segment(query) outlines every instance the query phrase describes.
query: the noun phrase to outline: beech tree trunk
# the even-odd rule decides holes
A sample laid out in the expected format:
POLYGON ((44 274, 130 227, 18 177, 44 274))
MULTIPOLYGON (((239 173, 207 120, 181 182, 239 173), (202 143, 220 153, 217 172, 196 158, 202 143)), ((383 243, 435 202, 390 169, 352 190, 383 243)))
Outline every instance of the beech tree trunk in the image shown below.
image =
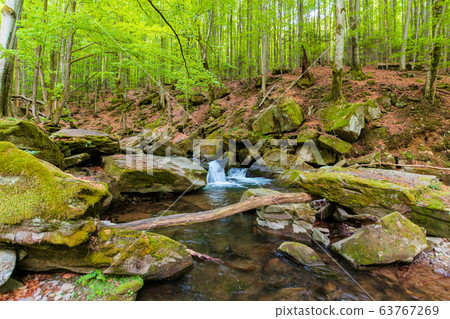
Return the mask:
MULTIPOLYGON (((16 43, 17 20, 19 22, 21 16, 23 5, 23 0, 6 0, 6 1, 2 9, 2 16, 0 34, 0 45, 7 50, 13 50, 16 43)), ((10 100, 9 97, 12 84, 12 81, 14 62, 12 58, 0 55, 0 117, 8 115, 9 111, 8 112, 10 100)))
POLYGON ((350 7, 349 5, 350 13, 350 19, 349 19, 351 31, 352 32, 350 40, 351 44, 351 50, 350 69, 349 76, 354 80, 363 80, 366 78, 362 71, 361 66, 360 57, 359 38, 358 36, 359 22, 360 0, 350 0, 350 7))
POLYGON ((442 49, 442 44, 438 39, 441 33, 443 18, 445 16, 446 4, 444 4, 444 0, 435 0, 432 9, 432 38, 429 56, 429 65, 427 71, 426 82, 424 88, 424 97, 434 101, 434 95, 435 89, 438 70, 439 62, 442 49))
POLYGON ((405 71, 406 69, 406 50, 408 33, 410 21, 410 17, 412 2, 412 0, 407 0, 407 6, 404 24, 403 29, 403 33, 401 51, 400 64, 399 71, 405 71))
POLYGON ((336 0, 335 9, 336 24, 335 39, 335 45, 334 60, 332 74, 332 84, 331 91, 327 99, 330 101, 337 101, 335 102, 345 101, 342 91, 343 62, 344 56, 344 40, 345 11, 345 5, 344 0, 336 0))
POLYGON ((166 216, 152 218, 114 225, 113 228, 117 228, 137 230, 146 230, 156 228, 172 226, 188 225, 196 223, 206 222, 223 218, 261 207, 285 203, 300 203, 312 200, 311 196, 305 193, 286 193, 278 195, 257 197, 252 197, 242 202, 224 207, 212 210, 202 212, 181 214, 166 216))
MULTIPOLYGON (((261 63, 262 83, 262 95, 265 96, 266 94, 267 68, 267 41, 268 43, 266 26, 264 25, 263 24, 262 28, 261 59, 261 63)), ((262 4, 262 12, 263 16, 266 16, 267 5, 265 4, 266 3, 262 4)))

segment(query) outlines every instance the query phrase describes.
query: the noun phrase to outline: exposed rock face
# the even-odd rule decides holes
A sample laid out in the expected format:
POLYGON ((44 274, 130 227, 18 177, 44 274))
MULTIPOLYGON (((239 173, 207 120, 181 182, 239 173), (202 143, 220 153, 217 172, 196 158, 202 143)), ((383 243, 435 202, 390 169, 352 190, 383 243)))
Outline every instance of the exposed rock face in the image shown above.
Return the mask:
POLYGON ((78 245, 69 249, 63 246, 54 246, 49 249, 44 246, 33 246, 23 260, 18 263, 19 268, 30 271, 49 271, 64 270, 82 273, 88 273, 93 270, 100 269, 104 274, 127 275, 140 275, 146 280, 158 280, 168 278, 192 264, 192 259, 185 246, 164 236, 156 234, 127 230, 103 228, 96 236, 95 241, 90 244, 94 247, 89 248, 89 243, 78 245))
POLYGON ((0 120, 0 141, 10 142, 20 149, 28 152, 38 158, 46 161, 58 167, 61 165, 63 159, 63 155, 56 144, 33 123, 26 121, 20 121, 0 120))
POLYGON ((315 144, 310 141, 306 141, 296 152, 296 157, 300 160, 312 165, 319 166, 331 165, 336 163, 336 156, 337 155, 326 149, 319 149, 316 144, 315 144))
POLYGON ((307 246, 303 244, 294 242, 285 242, 277 249, 281 252, 291 258, 296 262, 302 265, 311 267, 318 266, 323 266, 324 264, 320 258, 314 250, 307 246))
POLYGON ((450 237, 450 192, 447 186, 439 182, 437 178, 433 176, 420 175, 391 170, 371 169, 333 168, 322 168, 313 172, 296 171, 292 170, 284 172, 277 180, 285 186, 304 188, 309 193, 321 196, 331 201, 352 209, 357 214, 370 214, 381 217, 394 211, 407 212, 413 222, 426 228, 428 233, 436 236, 445 237, 450 237))
POLYGON ((16 263, 16 252, 15 250, 5 249, 0 249, 0 286, 1 286, 6 283, 9 279, 11 275, 14 270, 16 263))
POLYGON ((303 122, 305 117, 304 112, 301 106, 291 98, 287 97, 281 100, 277 105, 273 106, 268 109, 264 109, 255 116, 252 126, 253 131, 263 134, 281 133, 295 131, 303 122))
POLYGON ((166 157, 137 154, 135 155, 117 155, 104 157, 105 167, 105 171, 117 179, 120 192, 152 193, 153 192, 177 192, 192 191, 206 187, 206 181, 207 171, 199 165, 189 159, 180 157, 166 157))
POLYGON ((63 129, 51 135, 51 139, 57 144, 65 156, 69 156, 84 153, 86 153, 93 157, 98 156, 120 153, 120 149, 119 142, 108 134, 93 130, 77 129, 63 129))
MULTIPOLYGON (((311 242, 311 233, 315 219, 316 211, 306 203, 301 203, 299 204, 287 204, 271 205, 266 207, 262 207, 256 210, 257 214, 257 218, 256 222, 259 228, 267 232, 276 234, 306 242, 311 242)), ((253 196, 254 197, 267 196, 281 193, 272 189, 249 189, 242 195, 241 202, 253 196)))
POLYGON ((374 265, 389 264, 395 262, 412 262, 414 257, 427 248, 427 243, 425 234, 421 228, 410 221, 399 213, 393 213, 380 219, 379 223, 367 226, 356 232, 355 234, 332 245, 332 249, 343 257, 355 267, 374 265))
POLYGON ((376 120, 381 118, 382 116, 381 110, 379 106, 374 102, 370 100, 369 101, 365 103, 364 108, 365 106, 365 113, 367 117, 370 121, 376 120))
POLYGON ((37 159, 28 153, 20 150, 10 143, 0 141, 0 199, 0 224, 17 224, 27 219, 36 218, 49 219, 74 219, 89 216, 97 216, 102 209, 109 204, 109 193, 105 184, 81 180, 65 173, 48 163, 37 159))
POLYGON ((365 124, 365 114, 364 105, 360 103, 351 104, 333 105, 327 107, 322 111, 321 116, 327 133, 335 133, 342 139, 348 142, 355 142, 358 138, 365 124))

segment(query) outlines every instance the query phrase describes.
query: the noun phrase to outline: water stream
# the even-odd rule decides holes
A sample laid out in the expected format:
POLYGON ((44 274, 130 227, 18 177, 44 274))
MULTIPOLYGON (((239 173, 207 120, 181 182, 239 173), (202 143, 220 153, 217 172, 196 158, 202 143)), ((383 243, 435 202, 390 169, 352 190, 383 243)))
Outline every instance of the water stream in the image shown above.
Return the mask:
MULTIPOLYGON (((375 271, 357 271, 335 256, 316 247, 315 249, 329 267, 327 272, 314 271, 294 263, 279 254, 276 250, 284 239, 260 231, 255 225, 255 215, 253 211, 206 223, 160 229, 154 231, 181 242, 191 249, 226 261, 245 268, 249 266, 254 267, 254 271, 243 271, 224 265, 201 261, 194 261, 194 265, 178 278, 170 281, 148 282, 139 293, 138 300, 372 300, 420 300, 441 299, 443 291, 431 292, 422 290, 420 286, 411 286, 383 273, 375 271)), ((246 189, 262 187, 277 189, 270 180, 262 178, 247 178, 245 169, 232 169, 226 174, 222 167, 212 162, 208 176, 208 185, 205 189, 185 195, 173 205, 175 198, 147 198, 109 213, 109 220, 120 223, 154 216, 167 210, 186 213, 206 210, 236 203, 246 189)))

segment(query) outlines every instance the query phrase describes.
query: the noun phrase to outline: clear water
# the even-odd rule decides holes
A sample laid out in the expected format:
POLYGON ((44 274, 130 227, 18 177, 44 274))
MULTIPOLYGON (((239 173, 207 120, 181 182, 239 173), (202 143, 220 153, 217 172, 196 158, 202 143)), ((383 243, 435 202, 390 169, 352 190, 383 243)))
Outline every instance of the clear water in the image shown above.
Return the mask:
MULTIPOLYGON (((180 277, 169 281, 147 282, 138 295, 138 300, 372 300, 434 300, 445 299, 448 293, 444 286, 433 291, 428 288, 398 280, 395 276, 396 269, 385 271, 372 270, 356 271, 336 256, 315 247, 315 249, 327 265, 327 269, 315 270, 293 263, 275 251, 284 240, 278 237, 261 232, 255 225, 255 213, 249 212, 210 222, 186 226, 163 228, 155 231, 181 242, 191 249, 226 261, 228 265, 216 264, 211 262, 197 261, 180 277), (252 271, 242 271, 243 267, 252 271), (339 266, 333 259, 339 261, 339 266)), ((146 199, 111 212, 108 217, 112 222, 123 222, 151 217, 162 211, 193 212, 206 210, 238 202, 242 194, 247 188, 274 187, 269 180, 261 179, 256 180, 245 177, 245 170, 236 169, 230 171, 222 185, 211 185, 198 192, 187 194, 173 204, 177 198, 146 199)))

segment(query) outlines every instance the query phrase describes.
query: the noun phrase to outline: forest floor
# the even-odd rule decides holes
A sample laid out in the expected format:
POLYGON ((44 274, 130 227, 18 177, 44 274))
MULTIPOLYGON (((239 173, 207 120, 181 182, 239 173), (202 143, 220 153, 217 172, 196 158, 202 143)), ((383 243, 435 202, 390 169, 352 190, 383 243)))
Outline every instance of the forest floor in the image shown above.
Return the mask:
MULTIPOLYGON (((343 91, 347 101, 353 103, 373 100, 381 96, 387 91, 391 92, 400 103, 396 106, 381 108, 384 114, 382 118, 366 127, 359 142, 355 144, 351 156, 355 157, 367 154, 373 151, 387 151, 398 158, 402 158, 413 164, 425 163, 440 166, 450 166, 450 160, 446 154, 432 154, 446 151, 441 139, 446 135, 450 135, 450 75, 442 75, 438 77, 437 103, 433 105, 423 99, 422 89, 425 82, 426 73, 422 71, 414 71, 400 72, 392 70, 381 70, 371 66, 363 67, 363 72, 368 76, 367 80, 355 81, 344 78, 343 91), (383 138, 377 136, 369 136, 364 139, 370 128, 386 127, 387 133, 383 138)), ((331 82, 331 66, 320 66, 311 68, 310 72, 315 78, 315 83, 308 89, 300 89, 295 83, 301 74, 301 69, 282 75, 268 75, 268 91, 272 90, 265 105, 274 101, 281 95, 293 97, 304 109, 308 115, 302 127, 309 126, 321 129, 322 124, 314 115, 316 111, 328 105, 321 100, 330 92, 331 82)), ((245 134, 248 130, 248 118, 252 115, 262 99, 261 90, 256 84, 257 78, 249 80, 238 80, 226 82, 225 86, 231 89, 231 95, 216 101, 217 105, 225 110, 225 122, 220 125, 222 132, 239 129, 245 134)), ((93 96, 90 101, 81 103, 73 102, 70 106, 75 125, 82 128, 99 130, 122 136, 122 116, 120 108, 113 108, 114 94, 110 92, 104 92, 98 99, 95 115, 93 107, 93 96)), ((139 102, 153 92, 157 92, 157 87, 150 90, 141 89, 128 92, 132 104, 127 113, 127 121, 128 135, 139 132, 146 128, 153 128, 165 125, 166 115, 160 110, 156 110, 150 105, 139 106, 139 102)), ((210 107, 207 102, 194 108, 189 116, 184 110, 184 106, 174 98, 172 102, 173 125, 179 132, 177 139, 190 134, 197 127, 213 122, 208 113, 210 107)), ((170 89, 169 93, 174 97, 184 95, 179 91, 170 89)), ((283 135, 287 137, 295 137, 297 131, 283 135)))

